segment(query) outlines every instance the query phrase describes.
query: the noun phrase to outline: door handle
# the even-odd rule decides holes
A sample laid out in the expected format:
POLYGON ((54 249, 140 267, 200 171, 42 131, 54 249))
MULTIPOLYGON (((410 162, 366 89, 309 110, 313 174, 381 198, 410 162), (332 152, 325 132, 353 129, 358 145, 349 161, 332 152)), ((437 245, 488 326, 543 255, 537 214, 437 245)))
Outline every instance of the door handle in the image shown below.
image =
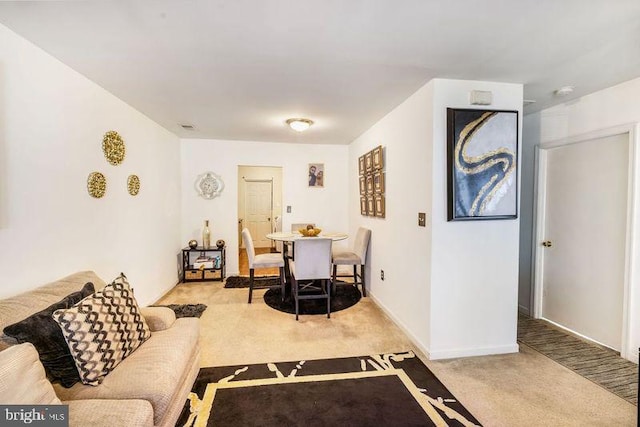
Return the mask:
POLYGON ((542 241, 542 246, 549 248, 552 247, 552 242, 548 240, 543 242, 542 241))

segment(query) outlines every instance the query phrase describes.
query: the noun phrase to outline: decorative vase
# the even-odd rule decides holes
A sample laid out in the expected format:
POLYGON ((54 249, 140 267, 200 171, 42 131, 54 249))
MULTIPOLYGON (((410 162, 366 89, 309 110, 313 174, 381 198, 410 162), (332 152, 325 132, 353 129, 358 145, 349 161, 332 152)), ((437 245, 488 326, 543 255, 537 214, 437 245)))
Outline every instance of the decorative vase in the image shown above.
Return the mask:
POLYGON ((203 230, 203 237, 202 242, 204 250, 205 249, 210 249, 210 235, 209 224, 209 220, 205 220, 205 224, 203 230))

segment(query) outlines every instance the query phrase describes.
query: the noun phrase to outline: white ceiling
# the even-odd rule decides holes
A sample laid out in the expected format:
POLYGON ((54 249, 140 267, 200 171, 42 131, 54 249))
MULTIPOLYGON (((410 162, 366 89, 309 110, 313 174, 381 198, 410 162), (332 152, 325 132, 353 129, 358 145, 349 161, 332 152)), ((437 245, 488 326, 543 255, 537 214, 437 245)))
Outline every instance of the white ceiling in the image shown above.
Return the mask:
POLYGON ((525 98, 537 101, 524 109, 526 114, 640 76, 640 0, 197 0, 186 1, 148 0, 144 1, 0 1, 0 22, 40 47, 181 137, 339 144, 349 143, 433 77, 524 83, 525 98), (299 134, 283 126, 285 119, 296 116, 312 118, 316 123, 307 133, 299 134), (567 98, 553 97, 553 90, 565 85, 575 85, 575 92, 567 98), (179 124, 193 124, 195 131, 183 130, 179 124))

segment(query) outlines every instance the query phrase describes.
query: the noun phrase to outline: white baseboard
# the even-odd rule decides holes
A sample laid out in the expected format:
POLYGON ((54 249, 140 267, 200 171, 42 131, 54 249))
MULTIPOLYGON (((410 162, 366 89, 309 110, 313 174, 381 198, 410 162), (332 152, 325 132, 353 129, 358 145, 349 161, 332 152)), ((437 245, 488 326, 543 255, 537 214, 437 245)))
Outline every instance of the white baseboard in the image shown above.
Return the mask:
POLYGON ((499 346, 471 348, 457 349, 450 349, 434 351, 429 351, 407 327, 383 304, 379 301, 370 290, 368 296, 408 337, 412 344, 430 360, 446 359, 451 358, 489 355, 515 353, 519 353, 519 347, 517 343, 509 345, 499 346))
POLYGON ((408 330, 404 324, 383 304, 380 302, 370 290, 368 290, 367 297, 371 299, 393 322, 409 339, 413 345, 429 359, 429 352, 416 336, 414 336, 412 332, 408 330))
POLYGON ((519 353, 519 345, 516 343, 508 345, 485 347, 464 348, 458 349, 449 349, 433 351, 429 352, 429 359, 432 360, 456 358, 478 356, 492 355, 516 353, 519 353))
MULTIPOLYGON (((609 346, 573 330, 560 324, 546 318, 542 317, 541 319, 548 322, 556 327, 569 333, 570 334, 577 336, 585 340, 610 349, 614 351, 619 351, 614 349, 609 346)), ((627 354, 620 354, 621 357, 637 364, 639 363, 639 354, 635 349, 631 349, 627 354)))
POLYGON ((531 313, 529 308, 521 305, 519 305, 518 308, 519 313, 521 313, 528 316, 531 316, 531 313))

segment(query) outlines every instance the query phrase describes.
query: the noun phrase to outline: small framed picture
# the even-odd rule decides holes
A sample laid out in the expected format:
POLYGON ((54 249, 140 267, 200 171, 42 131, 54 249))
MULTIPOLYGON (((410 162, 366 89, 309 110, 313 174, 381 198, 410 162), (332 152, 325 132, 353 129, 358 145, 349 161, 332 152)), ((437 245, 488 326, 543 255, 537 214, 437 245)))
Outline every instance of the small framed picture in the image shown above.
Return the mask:
POLYGON ((374 193, 379 194, 380 194, 384 193, 385 189, 384 180, 385 176, 385 172, 377 171, 373 173, 373 181, 374 193))
POLYGON ((360 176, 359 179, 359 194, 361 195, 365 195, 366 193, 366 180, 365 176, 360 176))
POLYGON ((372 174, 368 174, 365 176, 366 186, 366 193, 368 194, 372 194, 374 193, 373 176, 372 174))
POLYGON ((374 195, 375 216, 383 218, 385 217, 385 199, 384 195, 380 194, 379 194, 374 195))
POLYGON ((373 169, 373 152, 371 151, 365 154, 365 170, 367 173, 372 171, 373 169))
POLYGON ((320 163, 313 163, 309 164, 308 171, 308 187, 324 187, 324 164, 320 163))
POLYGON ((360 205, 361 215, 367 216, 367 200, 366 196, 361 196, 360 199, 360 205))
POLYGON ((363 155, 359 157, 358 161, 358 165, 359 175, 361 176, 365 174, 365 155, 363 155))
POLYGON ((383 169, 384 165, 383 160, 383 151, 382 146, 377 146, 372 152, 372 157, 373 169, 378 170, 379 170, 383 169))
POLYGON ((367 198, 367 215, 370 216, 374 216, 376 215, 375 208, 375 203, 373 195, 368 195, 367 198))

